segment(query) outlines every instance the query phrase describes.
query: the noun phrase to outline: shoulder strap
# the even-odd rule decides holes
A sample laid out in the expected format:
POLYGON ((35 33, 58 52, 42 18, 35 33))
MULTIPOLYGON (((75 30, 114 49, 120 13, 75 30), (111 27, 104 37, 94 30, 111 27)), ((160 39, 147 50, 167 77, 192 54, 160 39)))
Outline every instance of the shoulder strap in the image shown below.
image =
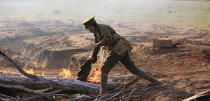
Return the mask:
POLYGON ((98 38, 96 34, 97 33, 94 33, 95 40, 95 44, 96 43, 100 42, 97 40, 98 38))
POLYGON ((101 33, 99 29, 99 27, 98 25, 97 31, 100 36, 101 36, 101 33))

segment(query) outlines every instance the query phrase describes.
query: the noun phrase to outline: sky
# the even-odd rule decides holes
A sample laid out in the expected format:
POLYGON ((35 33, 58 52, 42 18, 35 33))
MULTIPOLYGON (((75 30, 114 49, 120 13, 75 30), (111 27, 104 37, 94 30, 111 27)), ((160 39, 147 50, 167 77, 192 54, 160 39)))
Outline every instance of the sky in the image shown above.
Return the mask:
POLYGON ((177 26, 183 25, 184 26, 195 26, 206 27, 210 28, 210 2, 206 2, 203 0, 0 0, 0 18, 7 17, 14 17, 18 18, 23 17, 30 18, 37 17, 51 19, 57 19, 68 20, 68 19, 80 21, 80 22, 89 17, 95 16, 96 20, 105 21, 109 21, 132 22, 136 22, 154 24, 176 25, 177 26))
POLYGON ((77 20, 83 19, 87 17, 94 16, 108 20, 109 19, 128 18, 135 18, 141 15, 142 14, 140 9, 145 8, 154 7, 154 5, 156 5, 157 0, 106 0, 0 0, 0 17, 47 17, 51 18, 72 19, 79 19, 77 20))

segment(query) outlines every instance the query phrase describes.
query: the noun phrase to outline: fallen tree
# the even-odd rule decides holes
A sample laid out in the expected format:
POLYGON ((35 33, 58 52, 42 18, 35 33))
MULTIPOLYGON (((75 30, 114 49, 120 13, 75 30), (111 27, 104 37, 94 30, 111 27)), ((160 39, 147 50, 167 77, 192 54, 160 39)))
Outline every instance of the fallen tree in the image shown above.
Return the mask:
MULTIPOLYGON (((26 72, 10 58, 5 54, 1 51, 0 50, 0 55, 6 60, 14 66, 20 73, 15 73, 15 75, 11 76, 6 75, 5 76, 3 72, 0 72, 0 87, 2 90, 0 91, 5 91, 3 90, 9 91, 13 93, 17 92, 16 91, 24 93, 28 93, 28 95, 33 95, 32 97, 30 96, 28 98, 12 97, 12 94, 7 95, 2 92, 0 92, 1 96, 0 97, 0 99, 8 100, 6 99, 15 100, 19 99, 24 100, 29 100, 36 99, 42 97, 54 96, 56 95, 63 96, 66 94, 75 94, 79 93, 88 94, 98 94, 99 92, 100 85, 98 84, 94 84, 81 81, 71 78, 65 79, 61 78, 57 79, 53 79, 49 77, 43 77, 32 74, 30 74, 26 72), (69 92, 67 93, 61 94, 57 94, 60 92, 69 92)), ((114 88, 119 85, 119 82, 108 83, 108 88, 114 88)), ((12 73, 8 73, 6 74, 10 74, 12 73)))
MULTIPOLYGON (((38 81, 36 82, 47 84, 61 87, 67 89, 71 89, 73 90, 82 92, 87 93, 98 93, 99 91, 99 85, 95 84, 91 84, 89 83, 83 82, 73 79, 63 80, 61 81, 57 80, 57 81, 44 78, 36 75, 30 74, 26 72, 18 65, 11 59, 5 54, 4 53, 0 51, 0 55, 6 60, 12 64, 20 73, 29 78, 33 80, 34 81, 38 81)), ((21 82, 23 82, 22 80, 21 82)))
MULTIPOLYGON (((118 76, 110 77, 108 81, 109 81, 108 86, 108 91, 106 94, 100 95, 99 92, 100 85, 98 84, 94 84, 77 80, 73 78, 54 78, 47 76, 43 77, 27 73, 18 65, 11 59, 3 53, 0 50, 0 55, 6 60, 12 64, 20 73, 6 73, 8 74, 12 74, 12 76, 10 75, 6 75, 2 72, 0 72, 0 100, 7 101, 34 101, 46 99, 52 101, 57 101, 65 99, 65 100, 70 101, 90 101, 94 100, 99 101, 112 101, 117 100, 115 101, 124 100, 130 100, 138 98, 142 98, 150 96, 150 95, 162 90, 166 90, 170 87, 166 86, 164 86, 153 84, 145 84, 147 85, 138 84, 139 78, 136 78, 136 76, 131 74, 127 75, 118 76)), ((171 86, 170 89, 173 88, 171 86)))
MULTIPOLYGON (((14 96, 18 96, 22 93, 26 95, 33 95, 28 97, 28 96, 21 98, 18 97, 14 99, 20 99, 24 101, 26 100, 27 101, 44 97, 55 96, 71 96, 74 94, 81 94, 96 95, 98 94, 100 85, 98 84, 94 84, 80 81, 70 78, 66 79, 62 78, 52 80, 52 79, 48 77, 46 78, 43 77, 44 80, 34 80, 26 77, 20 76, 14 76, 0 75, 0 89, 3 91, 9 91, 12 93, 18 93, 18 94, 14 96), (50 82, 53 82, 52 85, 50 82), (48 79, 49 80, 51 81, 49 82, 48 79)), ((114 82, 110 83, 109 81, 108 87, 109 89, 118 88, 117 90, 118 90, 120 86, 119 82, 114 82)), ((6 95, 5 92, 0 92, 0 94, 2 94, 8 96, 10 96, 3 100, 7 100, 6 99, 14 100, 13 95, 6 95)), ((138 81, 136 78, 135 80, 132 84, 137 82, 138 81)), ((2 99, 5 98, 0 96, 1 100, 2 99)), ((131 85, 128 82, 127 86, 131 85)), ((81 99, 79 98, 74 98, 77 99, 81 99)), ((80 98, 83 99, 83 97, 80 98)), ((92 98, 94 97, 89 97, 92 98)))

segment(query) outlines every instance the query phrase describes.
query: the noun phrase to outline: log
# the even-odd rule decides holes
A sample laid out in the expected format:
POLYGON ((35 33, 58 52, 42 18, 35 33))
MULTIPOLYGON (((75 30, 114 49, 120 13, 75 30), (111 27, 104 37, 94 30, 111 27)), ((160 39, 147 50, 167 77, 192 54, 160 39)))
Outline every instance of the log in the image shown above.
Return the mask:
POLYGON ((0 84, 0 87, 6 88, 15 89, 26 91, 26 92, 35 94, 42 95, 43 96, 48 94, 44 93, 43 93, 38 90, 33 90, 25 87, 21 85, 12 85, 4 84, 0 84))
POLYGON ((153 47, 167 48, 169 48, 173 46, 174 45, 172 39, 168 38, 156 38, 158 39, 154 39, 153 42, 153 47))
POLYGON ((36 85, 34 86, 41 85, 46 85, 44 86, 48 87, 52 85, 53 87, 69 89, 83 93, 92 93, 94 94, 99 92, 99 85, 97 84, 92 84, 85 82, 79 81, 74 79, 68 78, 70 79, 65 79, 51 80, 54 82, 58 84, 58 85, 51 84, 50 82, 43 80, 35 80, 29 79, 25 77, 9 76, 1 76, 0 78, 0 82, 3 83, 11 83, 23 85, 23 84, 32 85, 36 85))
MULTIPOLYGON (((98 84, 93 84, 85 82, 70 78, 66 79, 62 79, 62 78, 54 80, 51 80, 59 85, 54 85, 48 82, 41 80, 37 80, 29 79, 25 77, 13 76, 0 76, 0 83, 5 84, 22 85, 26 85, 34 87, 38 87, 36 86, 43 87, 38 89, 47 88, 49 88, 51 86, 55 88, 71 89, 73 91, 83 93, 88 93, 97 94, 99 91, 100 85, 98 84)), ((108 83, 108 88, 114 88, 120 84, 118 83, 108 83)), ((51 79, 50 78, 45 78, 45 79, 49 80, 51 79)))
POLYGON ((59 89, 58 90, 48 93, 47 94, 43 96, 44 95, 38 95, 27 98, 26 98, 21 101, 29 101, 37 99, 43 97, 55 96, 55 94, 61 92, 63 90, 59 89))
POLYGON ((16 101, 17 99, 13 97, 7 95, 1 94, 0 95, 0 101, 16 101))
MULTIPOLYGON (((14 89, 22 90, 23 91, 37 95, 36 97, 32 97, 24 100, 36 99, 39 98, 43 96, 45 97, 47 96, 51 96, 56 93, 62 91, 63 89, 73 91, 78 93, 93 94, 98 94, 99 92, 100 85, 98 84, 93 84, 77 80, 72 78, 64 79, 56 79, 52 80, 52 79, 48 77, 42 77, 32 74, 30 74, 24 71, 24 70, 5 54, 4 53, 0 51, 0 55, 6 60, 14 66, 19 72, 25 76, 26 77, 19 76, 21 75, 9 76, 0 76, 0 87, 14 89), (56 92, 55 90, 55 92, 47 93, 41 92, 41 90, 34 90, 31 88, 38 87, 36 86, 41 87, 43 88, 34 88, 37 89, 41 89, 45 88, 46 89, 50 87, 55 88, 59 91, 56 92)), ((113 88, 114 88, 119 85, 119 81, 126 80, 132 77, 136 77, 137 76, 130 75, 128 76, 121 76, 123 77, 112 78, 112 80, 110 80, 115 82, 115 83, 108 83, 108 89, 113 88), (118 81, 117 84, 116 81, 118 81)), ((127 85, 131 85, 135 83, 140 79, 137 78, 130 83, 127 85)))
MULTIPOLYGON (((70 78, 66 80, 52 80, 41 77, 36 75, 30 74, 26 72, 18 65, 11 59, 5 54, 1 51, 0 50, 0 55, 6 60, 14 66, 19 72, 25 76, 34 80, 34 81, 38 81, 37 83, 47 84, 51 85, 60 86, 62 88, 69 89, 85 93, 90 93, 97 94, 99 91, 99 85, 95 84, 92 84, 80 81, 74 79, 70 79, 70 78)), ((17 79, 16 81, 18 82, 17 79)))
MULTIPOLYGON (((36 96, 33 96, 26 98, 20 100, 27 101, 33 100, 35 99, 39 99, 42 97, 61 96, 65 96, 62 94, 56 94, 59 93, 65 90, 68 92, 72 92, 90 94, 95 94, 99 92, 99 89, 100 85, 98 84, 93 84, 76 80, 72 78, 61 78, 53 80, 51 78, 47 77, 42 77, 45 79, 50 80, 54 82, 60 84, 58 85, 53 85, 48 82, 47 82, 40 80, 35 80, 22 76, 13 76, 1 75, 0 78, 0 87, 12 89, 16 89, 27 92, 30 94, 34 94, 36 96), (49 91, 52 90, 52 92, 46 92, 49 91)), ((112 90, 107 96, 99 97, 103 99, 105 98, 108 98, 114 94, 115 96, 115 93, 119 93, 120 89, 123 89, 120 87, 126 88, 131 85, 137 82, 138 81, 138 77, 127 84, 123 86, 119 86, 119 83, 108 83, 108 89, 112 88, 113 92, 112 90), (113 91, 113 88, 120 88, 118 89, 114 89, 113 91)), ((128 77, 137 77, 134 75, 121 75, 123 76, 118 76, 115 80, 113 76, 110 81, 114 81, 117 80, 118 82, 123 80, 127 80, 131 78, 128 77)), ((78 97, 80 98, 74 98, 77 99, 83 99, 83 97, 78 97)), ((89 98, 92 99, 94 99, 94 97, 89 98)))
POLYGON ((96 98, 92 97, 86 95, 82 95, 80 96, 66 101, 92 101, 96 98))

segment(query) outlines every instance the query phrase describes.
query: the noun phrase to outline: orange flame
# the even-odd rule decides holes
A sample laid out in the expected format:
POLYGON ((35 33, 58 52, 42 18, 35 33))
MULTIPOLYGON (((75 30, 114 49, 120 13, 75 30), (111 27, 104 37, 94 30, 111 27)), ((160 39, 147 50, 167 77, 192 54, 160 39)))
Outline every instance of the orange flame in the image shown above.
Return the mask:
POLYGON ((105 61, 108 55, 108 52, 102 48, 99 54, 100 55, 98 59, 99 59, 98 62, 92 65, 93 68, 92 68, 90 73, 89 74, 87 78, 87 82, 95 83, 99 83, 100 78, 101 74, 101 67, 105 61))
POLYGON ((3 73, 5 75, 7 75, 8 72, 4 70, 3 73))
POLYGON ((59 72, 59 77, 70 78, 68 77, 73 77, 72 73, 71 73, 70 69, 68 69, 62 68, 60 74, 59 72))
POLYGON ((95 83, 99 83, 99 81, 101 73, 101 69, 100 69, 102 64, 100 63, 95 64, 91 65, 94 67, 91 69, 91 71, 88 76, 87 78, 87 82, 95 83))
POLYGON ((26 63, 24 67, 24 71, 27 73, 32 74, 34 74, 34 72, 33 68, 28 69, 28 63, 26 63))
POLYGON ((45 72, 43 71, 41 75, 42 76, 44 77, 45 76, 45 72))
POLYGON ((31 69, 25 69, 25 73, 26 72, 30 74, 34 74, 34 72, 33 68, 29 68, 31 69))
POLYGON ((100 69, 95 67, 94 69, 93 67, 90 73, 87 78, 87 81, 93 83, 99 83, 99 81, 98 81, 100 77, 101 73, 100 69))
POLYGON ((14 69, 8 68, 10 69, 3 69, 2 72, 3 75, 9 75, 13 76, 15 74, 14 69))

